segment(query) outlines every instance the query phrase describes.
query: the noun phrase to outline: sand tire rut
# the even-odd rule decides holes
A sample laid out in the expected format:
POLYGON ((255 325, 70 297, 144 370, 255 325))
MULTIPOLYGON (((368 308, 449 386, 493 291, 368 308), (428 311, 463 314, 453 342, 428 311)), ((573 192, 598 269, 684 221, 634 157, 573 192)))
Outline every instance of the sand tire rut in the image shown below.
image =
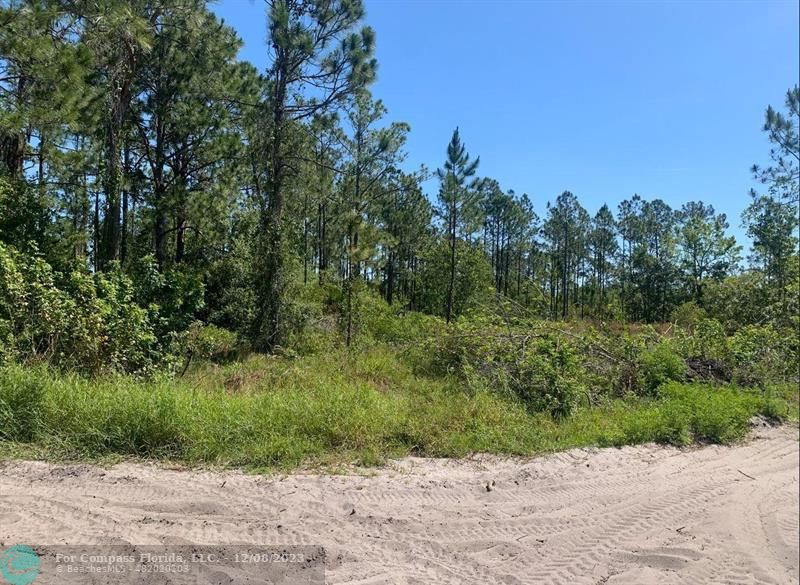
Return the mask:
POLYGON ((236 472, 180 471, 145 465, 123 464, 109 469, 28 462, 0 463, 0 545, 81 543, 188 544, 322 544, 328 552, 327 581, 338 584, 559 584, 582 585, 756 584, 789 585, 798 583, 798 429, 786 427, 761 430, 743 445, 682 450, 650 446, 615 449, 582 449, 534 459, 479 457, 464 461, 407 458, 369 475, 332 476, 304 475, 257 477, 236 472))

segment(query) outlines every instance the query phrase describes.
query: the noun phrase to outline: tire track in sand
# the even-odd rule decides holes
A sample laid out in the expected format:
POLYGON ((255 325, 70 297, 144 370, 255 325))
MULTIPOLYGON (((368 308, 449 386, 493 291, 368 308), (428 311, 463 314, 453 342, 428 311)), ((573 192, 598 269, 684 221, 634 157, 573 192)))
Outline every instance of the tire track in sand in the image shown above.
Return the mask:
POLYGON ((678 449, 648 445, 618 449, 582 449, 536 458, 476 457, 462 461, 407 458, 369 475, 330 476, 305 474, 258 477, 235 472, 185 471, 128 463, 105 469, 86 465, 68 466, 31 462, 0 462, 0 545, 79 543, 315 544, 327 547, 327 582, 347 585, 433 583, 614 585, 727 584, 782 585, 798 583, 798 451, 797 428, 759 429, 759 435, 738 446, 678 449))

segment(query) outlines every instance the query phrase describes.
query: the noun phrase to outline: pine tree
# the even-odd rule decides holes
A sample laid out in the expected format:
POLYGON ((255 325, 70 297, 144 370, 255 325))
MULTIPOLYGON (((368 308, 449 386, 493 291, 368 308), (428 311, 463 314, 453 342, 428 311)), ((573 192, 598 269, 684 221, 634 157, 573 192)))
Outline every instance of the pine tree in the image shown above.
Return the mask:
POLYGON ((460 234, 466 234, 470 230, 464 229, 475 219, 474 212, 477 208, 478 199, 476 189, 478 182, 473 178, 480 163, 480 157, 471 160, 465 146, 461 141, 458 128, 456 128, 447 149, 447 158, 443 167, 437 170, 437 175, 440 181, 439 198, 440 207, 438 211, 445 224, 445 231, 449 246, 450 254, 448 270, 449 275, 445 300, 445 318, 448 323, 452 320, 457 264, 457 240, 460 234))
POLYGON ((797 125, 800 114, 800 89, 796 86, 787 92, 785 104, 787 111, 785 115, 775 111, 770 105, 767 109, 763 128, 773 146, 769 153, 773 164, 764 169, 755 164, 751 169, 755 178, 760 182, 768 186, 768 194, 759 194, 753 189, 750 193, 752 201, 742 214, 743 223, 753 241, 751 261, 766 277, 767 281, 775 293, 785 313, 787 308, 786 288, 790 278, 792 256, 797 254, 797 231, 800 224, 800 136, 797 125))
POLYGON ((777 112, 769 105, 765 113, 765 123, 762 129, 768 136, 770 142, 774 145, 769 154, 773 163, 764 169, 754 164, 751 170, 755 178, 763 184, 768 185, 769 194, 794 205, 800 204, 800 132, 798 128, 800 121, 800 87, 796 86, 787 91, 785 100, 786 114, 777 112))
POLYGON ((261 273, 258 279, 258 306, 250 335, 256 348, 269 351, 280 345, 284 332, 282 317, 286 281, 285 260, 287 238, 286 203, 289 180, 293 178, 292 142, 290 134, 299 122, 330 109, 374 79, 376 62, 372 56, 375 35, 369 27, 353 32, 365 13, 361 0, 269 0, 268 42, 271 52, 272 64, 267 74, 268 90, 263 108, 266 136, 259 156, 267 170, 265 184, 259 195, 258 257, 262 258, 261 273), (309 88, 313 88, 313 96, 301 96, 309 88))
POLYGON ((576 295, 580 273, 580 265, 585 256, 585 235, 588 223, 588 215, 575 196, 570 191, 564 191, 556 200, 554 204, 548 204, 548 216, 543 227, 543 233, 549 245, 551 279, 550 283, 551 299, 551 311, 553 315, 560 314, 561 318, 567 318, 569 314, 571 295, 573 303, 577 301, 576 295))
POLYGON ((713 207, 702 202, 691 202, 684 204, 678 213, 679 225, 678 229, 679 265, 687 281, 692 299, 699 304, 702 304, 703 290, 707 280, 711 279, 719 281, 733 270, 737 263, 740 247, 736 245, 735 238, 725 233, 729 225, 724 214, 716 214, 713 207))
MULTIPOLYGON (((163 268, 170 258, 180 264, 185 258, 189 228, 199 228, 198 223, 212 220, 214 216, 196 217, 193 226, 189 216, 192 200, 225 186, 228 168, 241 149, 241 138, 233 126, 234 102, 253 92, 252 74, 238 66, 235 61, 240 42, 233 30, 219 22, 200 2, 181 0, 173 4, 167 4, 153 22, 153 45, 141 64, 135 85, 137 95, 131 114, 135 128, 130 142, 142 164, 141 173, 146 182, 142 196, 152 208, 154 218, 152 228, 153 250, 159 266, 163 268), (172 234, 174 238, 173 252, 168 254, 168 237, 172 234)), ((221 193, 215 198, 202 198, 207 212, 225 200, 221 193)), ((128 192, 124 190, 122 212, 125 217, 128 207, 128 192)), ((129 230, 122 229, 123 243, 129 230)))
POLYGON ((120 258, 122 236, 122 201, 123 173, 122 156, 124 136, 129 129, 130 115, 136 80, 145 57, 152 47, 155 24, 162 12, 162 6, 139 0, 123 4, 111 1, 94 2, 80 1, 77 9, 82 18, 85 44, 93 53, 96 89, 101 99, 97 106, 102 138, 102 161, 101 176, 104 201, 103 216, 95 240, 95 264, 101 271, 120 258))
POLYGON ((347 116, 353 135, 344 141, 345 150, 351 158, 344 170, 347 205, 347 261, 345 287, 346 291, 346 345, 350 347, 353 337, 354 306, 353 301, 354 289, 361 277, 363 263, 374 254, 378 238, 375 229, 371 238, 367 237, 368 216, 375 208, 376 200, 387 197, 388 178, 399 171, 398 166, 406 156, 402 150, 409 127, 403 123, 394 123, 382 129, 374 126, 387 113, 382 101, 374 101, 366 90, 355 95, 347 116))
POLYGON ((616 238, 616 222, 608 206, 604 204, 598 211, 592 221, 592 228, 588 238, 589 261, 592 269, 592 285, 591 292, 593 309, 598 313, 602 314, 607 307, 609 283, 619 245, 616 238))

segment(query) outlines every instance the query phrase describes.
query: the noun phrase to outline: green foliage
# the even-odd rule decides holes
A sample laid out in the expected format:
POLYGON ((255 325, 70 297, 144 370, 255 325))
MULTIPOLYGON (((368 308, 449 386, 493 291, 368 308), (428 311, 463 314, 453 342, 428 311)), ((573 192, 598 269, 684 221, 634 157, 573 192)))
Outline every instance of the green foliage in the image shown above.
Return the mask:
POLYGON ((41 347, 41 343, 49 334, 49 330, 57 330, 55 325, 64 320, 65 312, 64 299, 57 295, 54 289, 52 272, 47 264, 38 259, 24 256, 12 248, 0 244, 0 317, 4 322, 10 344, 14 347, 19 339, 28 340, 32 347, 41 347))
POLYGON ((113 268, 108 274, 99 274, 96 278, 97 291, 99 302, 98 307, 105 331, 103 336, 104 342, 100 349, 106 358, 101 361, 109 365, 111 370, 144 374, 152 373, 160 358, 166 357, 157 337, 152 324, 159 316, 156 306, 145 310, 134 302, 134 286, 132 281, 117 268, 113 268))
POLYGON ((551 316, 559 316, 563 319, 567 318, 576 299, 570 301, 572 284, 576 276, 575 272, 579 263, 578 259, 584 254, 585 243, 585 234, 589 229, 590 217, 575 195, 568 191, 563 191, 552 205, 548 205, 548 216, 542 228, 542 232, 552 251, 551 268, 554 280, 551 284, 552 290, 551 298, 553 303, 551 307, 551 316))
MULTIPOLYGON (((452 315, 456 317, 485 303, 492 296, 491 279, 491 269, 482 251, 459 240, 457 241, 456 268, 453 293, 452 315)), ((450 272, 450 247, 446 241, 438 241, 425 252, 423 267, 419 277, 420 292, 418 301, 419 309, 427 313, 444 317, 446 316, 448 283, 450 272)))
POLYGON ((256 302, 255 297, 254 248, 247 239, 251 234, 252 227, 247 225, 237 227, 242 231, 234 237, 229 254, 225 257, 216 260, 209 265, 205 275, 205 299, 207 319, 209 323, 237 332, 242 335, 246 334, 254 318, 256 302))
MULTIPOLYGON (((374 31, 364 26, 362 0, 270 1, 266 35, 275 59, 264 72, 237 58, 241 42, 234 30, 218 19, 206 2, 7 2, 0 7, 0 239, 23 255, 4 268, 5 303, 20 299, 30 311, 27 316, 6 305, 0 318, 0 360, 37 358, 91 372, 106 368, 147 373, 174 362, 195 319, 235 332, 258 350, 301 355, 336 347, 344 330, 345 343, 407 342, 429 328, 419 315, 398 320, 399 312, 419 311, 451 322, 487 304, 495 292, 538 316, 657 323, 671 318, 681 328, 702 330, 680 346, 686 357, 732 360, 718 331, 704 331, 703 319, 716 319, 729 337, 743 326, 771 324, 782 331, 800 327, 800 259, 797 254, 797 137, 798 87, 788 90, 783 113, 767 108, 763 128, 771 144, 769 167, 751 169, 767 192, 755 194, 742 219, 753 242, 752 269, 737 275, 739 247, 730 235, 728 218, 703 202, 688 202, 675 210, 663 200, 631 196, 615 212, 604 204, 593 218, 569 190, 544 206, 489 177, 478 178, 479 157, 469 155, 457 128, 448 145, 435 206, 422 192, 427 171, 403 172, 408 124, 384 119, 388 109, 368 92, 376 71, 374 31), (402 311, 390 310, 375 300, 376 291, 402 311)), ((620 393, 642 391, 641 355, 653 342, 598 338, 626 357, 604 369, 584 358, 593 396, 616 384, 620 393)), ((598 349, 579 343, 582 356, 598 349)))
POLYGON ((0 422, 0 440, 27 441, 32 441, 39 425, 39 413, 45 392, 45 387, 37 371, 25 370, 18 367, 4 368, 0 366, 0 422))
POLYGON ((194 322, 187 332, 186 346, 192 358, 218 363, 225 362, 236 356, 239 343, 237 334, 228 330, 212 325, 205 325, 201 322, 194 322))
POLYGON ((281 352, 293 355, 308 355, 329 350, 336 346, 341 340, 341 332, 337 318, 341 311, 343 298, 341 290, 334 286, 319 287, 315 285, 307 286, 294 283, 291 288, 292 293, 284 308, 284 323, 287 341, 286 346, 281 348, 281 352))
POLYGON ((661 385, 671 381, 679 381, 684 379, 686 368, 683 358, 667 343, 661 343, 641 354, 641 369, 645 390, 650 394, 655 393, 661 385))
POLYGON ((37 445, 50 456, 94 458, 118 454, 257 468, 290 467, 309 462, 357 462, 369 465, 410 453, 427 456, 461 456, 476 452, 530 454, 586 445, 617 445, 655 441, 681 445, 691 441, 732 442, 744 436, 751 416, 786 415, 797 390, 775 389, 770 396, 765 392, 668 383, 654 400, 616 400, 593 408, 577 407, 570 416, 556 419, 545 413, 532 412, 517 399, 482 387, 466 394, 453 380, 415 375, 390 346, 376 346, 356 354, 344 349, 298 359, 256 356, 244 361, 192 371, 184 380, 154 379, 143 381, 124 376, 105 376, 91 380, 13 365, 0 370, 0 447, 9 440, 37 445))
POLYGON ((709 283, 705 290, 703 303, 708 315, 712 315, 722 323, 727 331, 733 331, 742 326, 758 323, 768 316, 769 298, 769 291, 763 275, 757 272, 748 272, 738 275, 730 276, 719 282, 709 283))
POLYGON ((785 115, 768 108, 764 128, 772 145, 770 167, 752 169, 768 193, 755 193, 742 218, 753 242, 752 269, 737 273, 739 247, 729 235, 727 218, 702 202, 689 202, 679 209, 634 195, 613 212, 603 205, 593 219, 568 190, 549 203, 541 226, 531 198, 476 175, 480 159, 470 157, 456 129, 448 146, 436 206, 422 193, 426 171, 402 172, 407 124, 381 121, 388 110, 366 90, 375 77, 374 32, 360 25, 365 13, 361 0, 270 1, 267 34, 275 58, 264 75, 236 57, 241 41, 203 2, 146 2, 6 2, 0 6, 0 260, 0 423, 0 439, 65 445, 77 453, 118 453, 259 465, 286 464, 341 451, 371 462, 391 453, 462 454, 476 450, 523 453, 538 449, 608 442, 730 440, 740 437, 752 412, 782 417, 794 398, 774 389, 797 384, 800 364, 800 258, 797 253, 797 87, 787 92, 785 115), (677 385, 685 377, 720 382, 729 377, 758 391, 677 385), (206 372, 212 381, 166 378, 188 360, 187 377, 206 372), (273 355, 246 358, 245 343, 273 355))
POLYGON ((724 214, 717 215, 713 207, 702 202, 694 201, 683 205, 679 213, 681 224, 677 235, 680 246, 679 265, 683 272, 692 296, 697 303, 702 301, 704 289, 708 281, 719 281, 737 265, 740 248, 733 237, 724 235, 729 225, 724 214))
POLYGON ((194 317, 204 306, 204 287, 200 279, 190 272, 178 269, 160 270, 153 256, 147 256, 135 262, 130 273, 130 280, 134 285, 132 299, 138 306, 148 308, 151 314, 151 319, 156 327, 156 332, 160 339, 165 339, 169 334, 186 330, 192 322, 194 317))
POLYGON ((152 373, 167 356, 166 349, 159 344, 151 320, 158 317, 157 309, 144 310, 134 302, 134 284, 117 267, 104 274, 89 275, 83 272, 73 272, 65 280, 40 258, 25 255, 0 243, 0 356, 19 361, 44 360, 60 367, 91 373, 107 370, 144 374, 152 373))
POLYGON ((50 220, 49 201, 39 192, 21 181, 11 181, 0 172, 0 242, 26 250, 32 245, 48 243, 49 235, 47 230, 50 220))
POLYGON ((731 389, 719 389, 710 387, 683 385, 671 385, 664 390, 666 401, 663 416, 669 435, 667 442, 686 443, 690 440, 726 443, 742 438, 746 433, 750 419, 766 407, 765 401, 756 394, 740 393, 731 389))
POLYGON ((797 351, 797 343, 790 330, 779 330, 770 325, 764 326, 751 325, 742 328, 730 338, 730 353, 736 381, 743 385, 764 387, 771 382, 782 382, 797 377, 800 360, 797 351))
POLYGON ((697 325, 700 321, 706 318, 706 313, 703 308, 698 305, 695 301, 688 301, 681 304, 674 309, 670 316, 670 321, 676 325, 683 328, 692 328, 697 325))
POLYGON ((108 453, 130 455, 176 457, 181 455, 183 438, 180 419, 181 409, 187 407, 185 402, 179 405, 179 395, 167 384, 155 382, 143 383, 130 378, 115 376, 100 382, 92 383, 74 376, 67 376, 56 381, 45 381, 46 393, 40 416, 40 427, 48 430, 47 440, 56 443, 64 442, 77 454, 98 455, 108 453))
POLYGON ((675 338, 674 345, 684 358, 704 360, 718 369, 731 373, 735 382, 742 385, 763 387, 776 383, 782 383, 792 380, 796 381, 800 375, 797 338, 795 329, 777 327, 773 324, 761 325, 748 325, 740 328, 731 335, 727 335, 719 322, 712 319, 703 319, 692 330, 680 330, 675 338))
POLYGON ((504 330, 501 326, 489 321, 460 321, 451 331, 432 342, 433 370, 445 374, 454 374, 472 389, 484 388, 518 399, 531 410, 547 412, 556 417, 566 417, 574 408, 583 389, 580 370, 575 347, 557 336, 543 331, 528 335, 504 330))
POLYGON ((707 359, 724 360, 728 359, 728 344, 726 334, 720 322, 714 319, 703 319, 697 323, 692 334, 685 333, 679 340, 682 354, 687 357, 694 357, 707 359))
POLYGON ((391 306, 378 294, 367 289, 362 289, 358 296, 358 303, 360 314, 360 326, 362 334, 370 341, 397 344, 408 344, 423 341, 443 331, 443 323, 439 318, 416 312, 408 312, 397 306, 391 306))
POLYGON ((765 122, 763 128, 773 146, 769 153, 772 164, 765 168, 755 165, 750 169, 755 178, 768 187, 770 195, 776 198, 796 204, 800 202, 800 193, 798 161, 800 157, 800 142, 798 134, 798 118, 800 118, 800 88, 796 85, 787 91, 784 104, 786 109, 784 113, 776 111, 769 105, 765 113, 765 122))

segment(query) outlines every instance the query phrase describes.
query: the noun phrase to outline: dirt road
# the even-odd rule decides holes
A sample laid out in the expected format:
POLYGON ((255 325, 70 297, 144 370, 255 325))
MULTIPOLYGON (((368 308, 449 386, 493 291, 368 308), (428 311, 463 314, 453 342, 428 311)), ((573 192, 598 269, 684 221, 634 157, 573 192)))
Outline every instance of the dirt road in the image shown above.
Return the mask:
POLYGON ((121 464, 108 469, 27 462, 0 462, 0 545, 79 543, 191 544, 315 544, 327 549, 327 582, 356 584, 451 583, 659 585, 692 583, 761 584, 797 584, 798 580, 798 454, 797 428, 760 428, 747 443, 733 447, 712 446, 686 450, 649 446, 616 449, 582 449, 534 459, 475 458, 468 461, 405 459, 369 475, 297 475, 262 477, 233 472, 183 471, 138 464, 121 464))

